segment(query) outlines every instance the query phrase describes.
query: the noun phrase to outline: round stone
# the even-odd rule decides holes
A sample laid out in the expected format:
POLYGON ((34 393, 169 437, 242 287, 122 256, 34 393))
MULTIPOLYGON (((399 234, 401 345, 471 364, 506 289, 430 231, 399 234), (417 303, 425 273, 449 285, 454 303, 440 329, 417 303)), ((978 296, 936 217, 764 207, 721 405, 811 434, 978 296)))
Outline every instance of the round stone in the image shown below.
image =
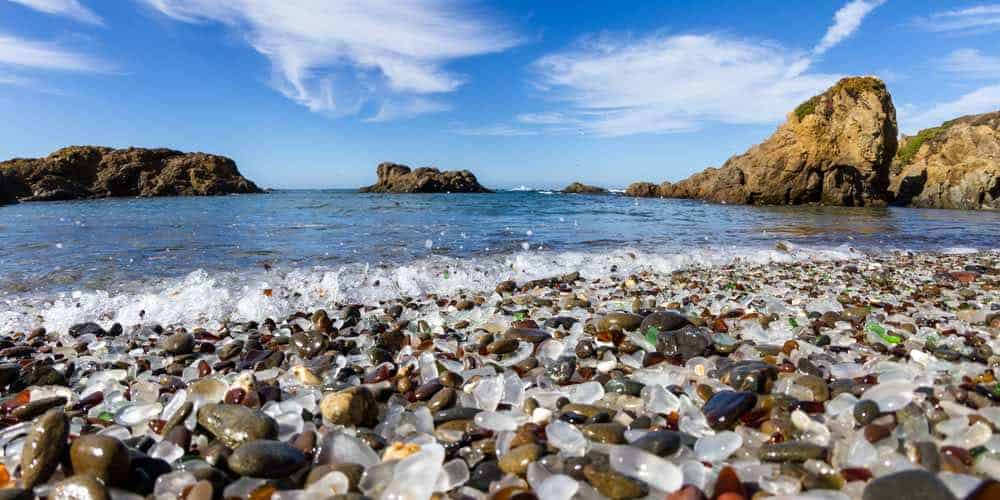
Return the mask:
POLYGON ((124 485, 128 480, 130 464, 130 458, 128 450, 122 442, 112 437, 105 435, 89 434, 78 437, 72 444, 70 448, 70 459, 75 473, 92 475, 106 485, 124 485))
POLYGON ((234 449, 244 442, 259 439, 272 439, 277 437, 278 431, 278 425, 274 419, 261 411, 234 404, 209 404, 199 409, 197 416, 198 423, 216 437, 225 443, 229 447, 234 449))
POLYGON ((273 479, 287 477, 308 463, 308 459, 300 450, 285 442, 270 440, 253 440, 245 443, 238 447, 227 460, 227 464, 232 471, 243 476, 273 479))
POLYGON ((320 410, 325 420, 335 424, 350 426, 357 426, 372 427, 378 423, 378 408, 374 395, 366 387, 353 387, 342 391, 328 394, 320 402, 320 410))

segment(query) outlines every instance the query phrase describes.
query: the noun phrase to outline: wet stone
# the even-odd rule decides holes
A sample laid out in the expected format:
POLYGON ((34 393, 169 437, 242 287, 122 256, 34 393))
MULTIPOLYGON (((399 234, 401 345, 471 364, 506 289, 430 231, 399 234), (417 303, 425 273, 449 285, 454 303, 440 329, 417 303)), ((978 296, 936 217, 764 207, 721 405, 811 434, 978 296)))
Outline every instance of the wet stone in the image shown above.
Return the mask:
POLYGON ((890 474, 873 479, 865 488, 863 494, 863 500, 882 500, 890 498, 921 500, 957 500, 949 489, 936 475, 921 469, 913 469, 890 474))
POLYGON ((689 325, 675 331, 659 332, 657 337, 656 346, 658 352, 668 356, 679 356, 685 361, 691 358, 704 355, 712 345, 711 337, 707 333, 701 329, 692 325, 689 325))
POLYGON ((353 387, 339 392, 327 394, 320 403, 320 409, 324 419, 332 423, 343 425, 373 427, 378 421, 378 412, 377 403, 371 391, 365 387, 353 387))
POLYGON ((161 340, 159 347, 169 354, 176 355, 191 354, 194 350, 195 344, 195 340, 192 334, 185 332, 179 332, 168 336, 161 340))
POLYGON ((649 432, 630 444, 630 446, 634 446, 659 456, 664 457, 671 456, 679 450, 682 443, 682 434, 674 431, 663 430, 649 432))
POLYGON ((546 340, 552 337, 547 331, 527 328, 510 328, 504 332, 503 337, 533 343, 539 343, 546 340))
POLYGON ((319 332, 314 331, 312 332, 300 332, 292 335, 291 342, 297 353, 304 359, 310 359, 325 351, 328 345, 328 340, 326 336, 319 332))
POLYGON ((664 332, 677 330, 691 323, 683 314, 676 311, 658 311, 647 315, 643 320, 640 326, 640 331, 644 333, 650 330, 651 328, 658 332, 664 332))
POLYGON ((828 387, 823 379, 814 375, 803 375, 796 378, 796 384, 807 388, 812 392, 814 401, 823 402, 827 401, 829 398, 829 391, 828 387))
POLYGON ((580 426, 581 433, 588 439, 597 443, 610 444, 619 444, 625 442, 624 433, 626 429, 622 424, 610 422, 608 423, 601 423, 587 424, 580 426))
POLYGON ((543 448, 536 444, 526 444, 510 450, 499 459, 499 467, 503 472, 519 476, 523 476, 525 473, 529 464, 537 460, 542 454, 543 448))
POLYGON ((65 397, 57 396, 55 397, 45 398, 32 401, 15 409, 11 414, 15 418, 21 421, 28 421, 44 413, 50 409, 65 406, 67 401, 65 397))
POLYGON ((232 471, 243 476, 275 479, 285 477, 289 475, 306 465, 308 461, 307 457, 299 450, 288 443, 270 440, 255 440, 247 442, 236 448, 226 461, 232 471))
POLYGON ((265 413, 241 405, 227 404, 209 404, 199 409, 197 416, 198 423, 232 449, 247 441, 259 439, 271 439, 277 437, 278 426, 274 419, 265 413))
POLYGON ((89 474, 108 485, 120 485, 125 483, 128 479, 130 464, 130 456, 128 450, 121 441, 109 436, 93 434, 88 434, 75 439, 70 448, 70 458, 75 474, 89 474))
POLYGON ((760 394, 767 393, 771 383, 777 378, 777 369, 772 365, 758 361, 738 361, 719 371, 719 378, 721 382, 741 391, 751 391, 760 394))
POLYGON ((624 378, 613 378, 604 385, 605 392, 608 393, 622 394, 634 396, 639 396, 643 387, 643 384, 633 380, 624 378))
POLYGON ((760 447, 759 456, 762 461, 773 462, 802 462, 812 459, 822 459, 826 454, 826 448, 810 443, 802 441, 790 441, 776 444, 767 443, 760 447))
POLYGON ((607 331, 615 329, 626 331, 633 331, 638 330, 643 321, 643 317, 636 314, 620 312, 611 312, 606 314, 599 322, 597 326, 600 331, 607 331))
POLYGON ((712 396, 703 407, 702 410, 710 426, 715 430, 732 428, 743 414, 753 409, 757 401, 757 396, 751 392, 719 391, 712 396))
POLYGON ((24 486, 29 489, 48 480, 57 468, 65 450, 69 431, 69 423, 67 417, 61 409, 51 409, 34 422, 23 444, 21 458, 21 473, 24 486))
POLYGON ((452 387, 443 387, 434 394, 427 403, 427 408, 432 412, 436 412, 452 406, 456 400, 457 396, 457 392, 452 387))
POLYGON ((857 402, 853 408, 853 415, 858 424, 863 425, 867 425, 877 418, 880 414, 880 412, 878 404, 870 400, 862 400, 857 402))
POLYGON ((638 498, 646 495, 649 491, 644 484, 640 482, 613 471, 609 467, 589 464, 583 467, 583 473, 587 480, 599 493, 613 500, 638 498))

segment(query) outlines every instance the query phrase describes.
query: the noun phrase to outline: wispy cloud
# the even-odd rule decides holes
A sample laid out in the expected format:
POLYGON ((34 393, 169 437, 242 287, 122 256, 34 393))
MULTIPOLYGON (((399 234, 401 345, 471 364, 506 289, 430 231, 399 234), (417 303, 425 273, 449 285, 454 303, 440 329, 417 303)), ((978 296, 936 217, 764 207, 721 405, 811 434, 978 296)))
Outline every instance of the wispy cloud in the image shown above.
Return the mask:
POLYGON ((452 108, 448 104, 435 99, 420 97, 415 97, 396 102, 389 100, 380 103, 378 111, 372 116, 365 120, 369 122, 385 122, 410 118, 424 114, 441 112, 450 110, 452 108))
POLYGON ((914 23, 930 31, 943 32, 976 33, 1000 29, 1000 4, 984 4, 982 5, 954 10, 941 11, 924 18, 918 18, 914 23))
POLYGON ((852 0, 836 12, 834 16, 834 24, 829 27, 819 43, 813 50, 813 55, 821 55, 856 32, 860 26, 863 19, 877 7, 883 4, 886 0, 852 0))
POLYGON ((81 22, 101 26, 105 25, 103 19, 91 10, 81 4, 79 0, 8 0, 47 14, 62 16, 74 19, 81 22))
POLYGON ((789 75, 788 70, 802 54, 769 43, 708 34, 704 35, 650 36, 636 40, 607 36, 587 39, 571 50, 545 56, 534 64, 539 76, 538 86, 571 106, 572 110, 565 113, 590 132, 606 136, 616 136, 640 133, 661 133, 695 129, 707 122, 742 124, 770 123, 780 120, 789 109, 831 84, 837 79, 837 75, 796 73, 789 75))
POLYGON ((516 116, 516 120, 521 123, 533 125, 559 125, 574 124, 578 122, 576 119, 569 117, 562 113, 558 112, 541 112, 539 113, 524 113, 516 116))
POLYGON ((6 34, 0 32, 0 66, 10 66, 40 70, 74 71, 81 72, 108 72, 114 70, 111 65, 97 58, 68 49, 54 43, 25 39, 6 34))
POLYGON ((899 119, 904 131, 911 134, 924 128, 936 126, 945 121, 965 115, 996 111, 1000 110, 1000 83, 983 87, 963 95, 955 100, 936 104, 921 112, 914 113, 910 111, 912 107, 902 108, 906 110, 899 119))
POLYGON ((452 92, 465 83, 465 77, 444 69, 447 63, 460 58, 502 51, 521 42, 518 36, 498 26, 496 21, 470 8, 449 0, 333 0, 322 2, 303 0, 142 0, 161 13, 184 22, 220 22, 243 34, 252 47, 270 60, 273 71, 273 85, 286 96, 311 110, 340 116, 356 114, 370 106, 378 110, 368 119, 378 121, 442 110, 445 105, 426 96, 452 92))
POLYGON ((852 0, 837 11, 833 22, 817 45, 808 52, 784 47, 769 41, 718 34, 651 35, 639 38, 607 35, 586 37, 570 49, 546 55, 534 63, 538 76, 536 87, 570 106, 568 110, 522 115, 530 120, 558 118, 587 132, 605 136, 617 136, 641 133, 667 133, 697 129, 708 123, 763 124, 780 121, 788 110, 832 84, 840 76, 810 71, 814 58, 822 55, 857 31, 861 21, 885 0, 852 0))
POLYGON ((966 48, 956 50, 950 53, 942 62, 942 68, 946 71, 959 74, 964 77, 968 77, 986 79, 1000 79, 1000 57, 984 54, 976 49, 966 48))
POLYGON ((523 136, 538 135, 539 131, 525 128, 520 128, 507 125, 496 125, 494 126, 472 128, 457 128, 452 131, 458 135, 473 136, 523 136))

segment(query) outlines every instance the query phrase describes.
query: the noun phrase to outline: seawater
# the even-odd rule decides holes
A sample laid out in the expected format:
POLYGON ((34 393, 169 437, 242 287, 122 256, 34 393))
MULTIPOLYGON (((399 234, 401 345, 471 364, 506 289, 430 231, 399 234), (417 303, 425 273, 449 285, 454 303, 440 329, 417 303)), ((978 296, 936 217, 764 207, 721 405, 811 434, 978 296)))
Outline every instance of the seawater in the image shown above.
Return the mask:
POLYGON ((338 190, 287 190, 258 195, 30 203, 0 207, 0 330, 41 325, 59 329, 81 320, 204 324, 227 319, 255 319, 335 302, 360 302, 433 292, 487 290, 503 279, 524 280, 577 270, 589 277, 646 270, 666 272, 693 265, 718 265, 740 260, 763 262, 791 260, 847 258, 868 252, 996 250, 1000 244, 1000 212, 896 208, 760 207, 722 205, 693 201, 560 194, 548 191, 509 191, 490 194, 377 195, 338 190), (776 250, 778 241, 793 251, 776 250))

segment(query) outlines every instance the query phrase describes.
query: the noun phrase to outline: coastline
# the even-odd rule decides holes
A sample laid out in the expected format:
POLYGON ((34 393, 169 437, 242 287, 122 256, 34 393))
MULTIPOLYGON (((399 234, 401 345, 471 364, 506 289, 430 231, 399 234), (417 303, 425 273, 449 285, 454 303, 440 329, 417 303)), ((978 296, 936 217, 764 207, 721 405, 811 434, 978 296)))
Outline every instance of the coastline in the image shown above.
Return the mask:
MULTIPOLYGON (((433 292, 405 297, 373 296, 364 301, 326 297, 324 309, 303 309, 187 328, 160 323, 156 311, 147 311, 144 326, 81 325, 11 334, 5 356, 23 360, 50 354, 21 349, 41 341, 47 345, 76 365, 70 389, 50 384, 31 388, 30 402, 57 395, 68 413, 127 441, 145 435, 154 438, 147 452, 167 459, 194 452, 194 462, 169 473, 183 488, 194 469, 213 466, 207 448, 188 448, 200 439, 224 438, 229 429, 254 429, 254 422, 277 422, 258 445, 240 447, 227 466, 240 479, 226 485, 228 493, 279 490, 308 494, 310 485, 253 468, 265 457, 284 470, 315 469, 344 461, 393 471, 388 475, 330 477, 320 486, 366 493, 412 487, 392 479, 416 474, 439 478, 425 488, 455 488, 474 497, 491 488, 512 494, 529 485, 537 489, 554 474, 573 477, 581 494, 640 496, 686 487, 717 494, 750 485, 778 497, 820 487, 841 490, 835 498, 859 498, 869 478, 907 489, 906 463, 928 467, 927 446, 940 451, 944 474, 918 472, 961 498, 1000 470, 1000 462, 986 455, 967 465, 944 458, 948 449, 997 448, 992 366, 1000 363, 1000 311, 996 311, 1000 254, 957 249, 953 252, 817 253, 786 247, 703 264, 618 267, 602 276, 580 273, 537 275, 483 275, 489 290, 433 292), (91 400, 95 380, 108 377, 101 390, 132 387, 132 399, 91 400), (160 368, 111 376, 102 363, 127 360, 160 368), (189 402, 186 441, 162 430, 165 422, 184 422, 177 412, 189 402), (461 449, 482 450, 469 469, 448 460, 461 449), (229 405, 263 409, 228 422, 229 405), (173 372, 188 389, 160 387, 162 376, 173 372), (663 477, 645 477, 642 468, 655 465, 663 477), (151 385, 154 396, 148 402, 136 388, 151 385), (174 391, 166 405, 154 395, 174 391), (220 412, 221 425, 210 424, 212 412, 220 412)), ((275 287, 259 296, 276 300, 297 290, 275 287)), ((559 269, 580 268, 582 259, 559 269)))

